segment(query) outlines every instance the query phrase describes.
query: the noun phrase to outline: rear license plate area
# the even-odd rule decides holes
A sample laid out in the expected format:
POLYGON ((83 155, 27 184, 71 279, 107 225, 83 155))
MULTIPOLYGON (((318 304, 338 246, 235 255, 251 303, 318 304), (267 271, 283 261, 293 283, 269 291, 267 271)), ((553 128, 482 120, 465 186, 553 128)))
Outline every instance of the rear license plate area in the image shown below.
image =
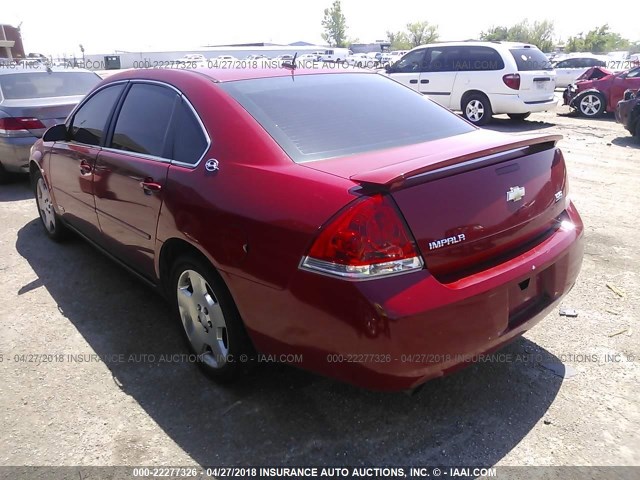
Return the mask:
POLYGON ((510 285, 508 290, 509 306, 509 328, 513 328, 524 322, 542 310, 549 304, 551 300, 545 289, 546 284, 545 280, 551 273, 549 269, 530 276, 510 285))

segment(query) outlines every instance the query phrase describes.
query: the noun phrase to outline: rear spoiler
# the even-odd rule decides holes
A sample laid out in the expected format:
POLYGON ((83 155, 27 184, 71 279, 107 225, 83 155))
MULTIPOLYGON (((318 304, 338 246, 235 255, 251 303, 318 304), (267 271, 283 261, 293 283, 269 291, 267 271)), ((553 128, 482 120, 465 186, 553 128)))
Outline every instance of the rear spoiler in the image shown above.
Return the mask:
POLYGON ((451 150, 442 151, 396 164, 389 165, 381 168, 352 175, 350 179, 365 186, 375 186, 390 190, 401 187, 405 188, 412 185, 486 166, 512 160, 553 148, 563 135, 544 135, 542 136, 517 136, 512 142, 506 141, 503 136, 500 142, 489 146, 484 145, 480 148, 470 152, 471 145, 467 144, 451 150))

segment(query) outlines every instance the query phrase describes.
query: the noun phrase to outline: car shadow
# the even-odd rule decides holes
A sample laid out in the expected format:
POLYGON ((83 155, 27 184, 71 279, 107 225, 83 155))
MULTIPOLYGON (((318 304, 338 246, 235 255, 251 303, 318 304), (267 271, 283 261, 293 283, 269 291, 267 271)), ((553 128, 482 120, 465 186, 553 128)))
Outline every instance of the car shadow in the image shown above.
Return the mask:
POLYGON ((0 202, 8 202, 24 200, 35 197, 27 176, 16 176, 9 179, 10 182, 0 185, 0 202))
POLYGON ((582 121, 594 121, 592 120, 601 121, 615 123, 616 121, 614 113, 606 112, 596 117, 586 117, 574 110, 570 110, 572 111, 562 112, 559 111, 555 113, 559 117, 563 117, 575 119, 582 121))
POLYGON ((515 121, 509 118, 494 117, 488 124, 483 127, 483 128, 496 131, 512 133, 521 132, 526 132, 534 130, 539 130, 556 126, 555 124, 543 121, 532 120, 526 119, 522 121, 515 121))
POLYGON ((617 146, 628 147, 636 149, 640 149, 640 141, 634 138, 630 133, 628 136, 618 137, 611 140, 611 143, 617 146))
MULTIPOLYGON (((56 302, 59 309, 110 369, 116 385, 133 398, 177 445, 201 465, 493 465, 514 448, 545 415, 562 385, 562 365, 558 359, 536 344, 522 337, 502 350, 502 361, 479 362, 451 376, 429 382, 415 394, 370 392, 279 364, 263 364, 241 381, 224 387, 211 382, 192 364, 184 360, 187 351, 177 322, 172 321, 165 303, 140 282, 78 238, 66 244, 51 243, 45 236, 36 218, 19 230, 15 248, 37 275, 36 285, 43 285, 56 302), (555 372, 542 366, 544 362, 556 364, 555 372), (118 354, 126 355, 127 361, 116 360, 118 354)), ((35 287, 33 283, 14 286, 21 293, 35 287)))

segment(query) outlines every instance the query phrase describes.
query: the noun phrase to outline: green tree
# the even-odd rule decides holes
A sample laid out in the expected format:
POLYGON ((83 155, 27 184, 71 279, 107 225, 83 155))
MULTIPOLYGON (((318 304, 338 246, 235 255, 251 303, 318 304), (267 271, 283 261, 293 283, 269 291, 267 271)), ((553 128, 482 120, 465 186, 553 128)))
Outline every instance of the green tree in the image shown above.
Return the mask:
POLYGON ((411 42, 409 40, 405 32, 395 32, 387 31, 386 36, 388 41, 391 45, 390 46, 391 50, 407 50, 412 48, 411 42))
POLYGON ((541 50, 547 52, 553 50, 554 46, 553 35, 554 37, 554 26, 553 22, 548 20, 540 21, 535 21, 532 25, 526 19, 510 27, 500 26, 491 27, 487 32, 481 32, 480 39, 487 41, 508 41, 528 43, 535 45, 541 50))
POLYGON ((420 45, 432 43, 438 40, 439 36, 438 31, 438 26, 429 24, 426 20, 422 22, 416 22, 407 24, 407 38, 411 47, 416 47, 420 45))
POLYGON ((503 26, 493 26, 486 32, 480 32, 480 39, 486 41, 506 41, 508 38, 508 28, 503 26))
POLYGON ((589 51, 595 53, 600 53, 618 50, 625 50, 631 46, 629 40, 622 38, 620 34, 610 31, 608 23, 590 30, 585 36, 582 32, 576 36, 569 38, 565 46, 565 52, 589 51))
POLYGON ((346 20, 341 8, 340 0, 335 0, 333 3, 331 8, 326 8, 324 11, 324 17, 322 21, 322 26, 325 32, 321 34, 323 40, 331 46, 338 47, 345 47, 347 42, 346 32, 347 28, 346 24, 346 20))

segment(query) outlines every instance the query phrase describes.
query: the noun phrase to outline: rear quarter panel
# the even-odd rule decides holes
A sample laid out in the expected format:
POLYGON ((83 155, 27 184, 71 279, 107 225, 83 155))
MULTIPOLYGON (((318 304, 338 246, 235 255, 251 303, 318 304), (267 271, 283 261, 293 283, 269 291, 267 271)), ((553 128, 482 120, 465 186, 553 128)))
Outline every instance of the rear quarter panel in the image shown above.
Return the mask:
POLYGON ((160 242, 179 237, 195 245, 206 254, 218 270, 278 289, 285 288, 318 229, 338 210, 355 197, 347 191, 354 184, 350 181, 295 164, 256 121, 236 102, 210 81, 208 85, 180 85, 181 89, 199 113, 212 140, 211 147, 200 164, 194 169, 177 166, 170 166, 166 187, 166 196, 159 220, 157 237, 160 242), (219 161, 219 171, 209 173, 203 166, 210 157, 219 161))

